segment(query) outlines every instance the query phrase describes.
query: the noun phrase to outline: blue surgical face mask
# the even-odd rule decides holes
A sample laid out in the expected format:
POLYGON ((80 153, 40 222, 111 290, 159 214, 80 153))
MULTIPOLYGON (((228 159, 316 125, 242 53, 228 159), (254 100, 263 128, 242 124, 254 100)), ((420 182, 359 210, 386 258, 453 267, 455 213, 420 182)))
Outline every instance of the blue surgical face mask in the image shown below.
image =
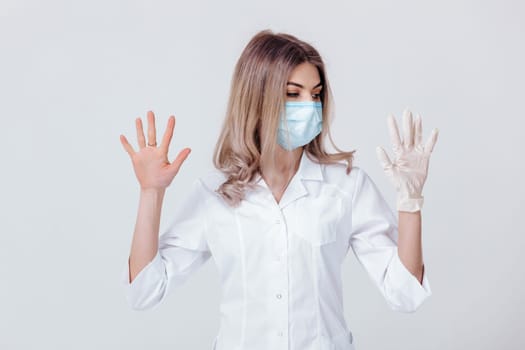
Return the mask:
POLYGON ((285 109, 284 113, 281 117, 278 129, 277 138, 278 143, 284 148, 288 150, 292 150, 303 145, 307 144, 317 136, 322 131, 322 103, 310 101, 285 102, 285 109))

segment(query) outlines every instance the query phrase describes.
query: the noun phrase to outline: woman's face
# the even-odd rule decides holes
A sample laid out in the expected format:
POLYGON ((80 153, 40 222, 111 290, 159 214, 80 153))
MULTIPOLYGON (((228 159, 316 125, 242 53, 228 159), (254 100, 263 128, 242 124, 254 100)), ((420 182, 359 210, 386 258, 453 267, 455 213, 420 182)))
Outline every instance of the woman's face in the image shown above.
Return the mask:
MULTIPOLYGON (((319 73, 317 69, 312 63, 304 62, 295 67, 292 71, 287 81, 285 101, 308 101, 321 102, 321 95, 322 87, 319 73)), ((260 131, 261 135, 260 134, 261 139, 264 139, 265 130, 263 127, 260 131)))
POLYGON ((304 62, 295 67, 292 71, 288 80, 286 90, 286 101, 308 101, 321 102, 321 94, 322 86, 318 70, 314 65, 308 62, 304 62))

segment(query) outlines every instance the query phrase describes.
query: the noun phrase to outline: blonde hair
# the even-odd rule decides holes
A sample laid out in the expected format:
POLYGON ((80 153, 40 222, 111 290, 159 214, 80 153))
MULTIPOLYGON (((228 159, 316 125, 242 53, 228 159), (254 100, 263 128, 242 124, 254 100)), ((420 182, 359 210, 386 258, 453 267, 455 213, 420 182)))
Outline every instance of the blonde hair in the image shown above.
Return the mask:
POLYGON ((317 67, 323 87, 321 91, 322 112, 323 116, 322 131, 309 143, 303 146, 303 151, 314 158, 316 162, 325 164, 336 163, 343 160, 347 162, 346 173, 351 171, 354 150, 345 152, 336 147, 330 133, 331 114, 333 102, 332 95, 322 59, 317 50, 307 43, 289 34, 281 33, 274 34, 270 29, 259 31, 247 44, 236 64, 231 82, 230 94, 225 117, 220 135, 215 147, 213 158, 214 166, 224 174, 227 180, 219 186, 216 190, 229 205, 237 207, 244 198, 245 189, 254 187, 255 180, 260 171, 260 163, 262 158, 272 161, 276 145, 278 122, 284 107, 287 80, 295 67, 307 61, 317 67), (330 154, 325 151, 324 142, 327 135, 331 143, 338 152, 330 154), (261 140, 261 130, 265 138, 261 140))

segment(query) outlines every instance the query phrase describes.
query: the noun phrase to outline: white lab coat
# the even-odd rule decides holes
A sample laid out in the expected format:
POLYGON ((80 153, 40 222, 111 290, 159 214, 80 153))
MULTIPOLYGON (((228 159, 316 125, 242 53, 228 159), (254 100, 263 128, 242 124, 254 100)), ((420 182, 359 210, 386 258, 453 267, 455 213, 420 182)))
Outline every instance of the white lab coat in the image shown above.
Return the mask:
POLYGON ((399 258, 397 248, 398 229, 396 217, 370 178, 361 168, 354 166, 350 174, 346 174, 344 163, 323 165, 314 162, 303 152, 298 169, 278 204, 274 198, 265 181, 259 177, 257 190, 249 191, 241 205, 233 210, 214 191, 225 179, 218 170, 195 180, 185 201, 181 202, 169 228, 160 235, 158 252, 151 262, 129 284, 129 264, 125 263, 122 279, 128 302, 133 309, 147 309, 159 304, 173 289, 183 284, 193 272, 213 256, 219 272, 223 297, 220 307, 221 324, 212 347, 216 350, 354 350, 353 338, 344 318, 341 273, 342 263, 350 247, 392 310, 403 312, 414 312, 431 293, 426 271, 421 284, 406 268, 399 258))

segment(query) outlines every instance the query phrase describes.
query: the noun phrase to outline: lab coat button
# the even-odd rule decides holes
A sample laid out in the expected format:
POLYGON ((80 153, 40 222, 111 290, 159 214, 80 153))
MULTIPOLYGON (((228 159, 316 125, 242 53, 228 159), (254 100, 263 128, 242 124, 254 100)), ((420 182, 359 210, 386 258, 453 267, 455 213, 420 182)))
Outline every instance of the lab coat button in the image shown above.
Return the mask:
POLYGON ((275 296, 279 299, 283 298, 282 297, 282 296, 280 293, 275 296))

